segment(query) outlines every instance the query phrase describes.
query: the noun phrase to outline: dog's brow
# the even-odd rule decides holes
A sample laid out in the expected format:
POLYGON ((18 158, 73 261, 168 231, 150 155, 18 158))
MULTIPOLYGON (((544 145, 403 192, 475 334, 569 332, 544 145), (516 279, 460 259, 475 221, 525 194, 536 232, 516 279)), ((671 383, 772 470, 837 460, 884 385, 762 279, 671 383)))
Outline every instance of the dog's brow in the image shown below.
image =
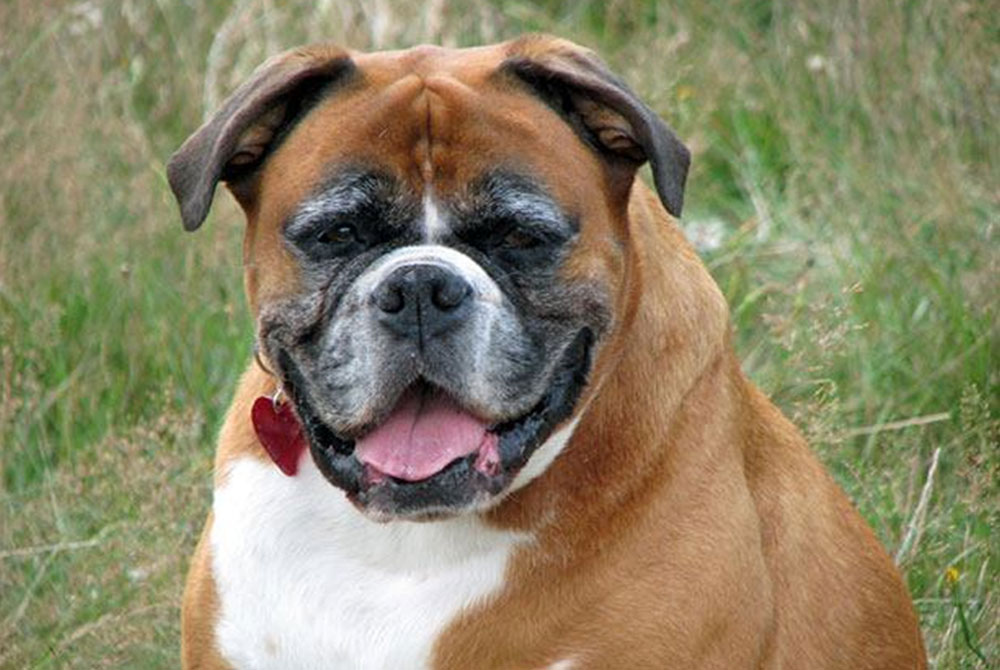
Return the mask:
POLYGON ((475 184, 476 200, 485 200, 485 207, 492 218, 505 219, 527 220, 568 232, 575 232, 576 227, 574 218, 569 216, 544 190, 531 179, 518 175, 503 172, 490 174, 475 184))
POLYGON ((322 191, 304 200, 289 221, 289 228, 296 228, 310 225, 318 220, 325 220, 335 216, 355 211, 362 206, 369 203, 375 195, 365 180, 355 178, 338 182, 322 191))
POLYGON ((400 204, 397 200, 397 186, 391 177, 381 173, 366 171, 352 171, 340 174, 324 183, 302 202, 286 223, 286 230, 291 233, 331 219, 353 214, 373 206, 378 207, 390 204, 400 204))
POLYGON ((535 193, 512 188, 500 191, 495 202, 498 213, 515 218, 562 225, 566 221, 560 208, 545 196, 535 193))

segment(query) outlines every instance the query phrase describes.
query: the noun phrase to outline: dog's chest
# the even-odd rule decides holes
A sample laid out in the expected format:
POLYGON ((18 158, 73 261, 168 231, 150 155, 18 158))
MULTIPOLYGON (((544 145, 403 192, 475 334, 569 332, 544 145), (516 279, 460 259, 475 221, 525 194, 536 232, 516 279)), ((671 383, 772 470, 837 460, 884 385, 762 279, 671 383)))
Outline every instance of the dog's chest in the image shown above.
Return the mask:
POLYGON ((307 456, 298 474, 288 479, 272 465, 248 458, 234 463, 222 487, 216 490, 211 538, 212 566, 220 603, 215 636, 221 653, 238 669, 291 668, 337 668, 394 669, 427 667, 436 637, 462 609, 476 604, 501 586, 508 556, 525 537, 486 528, 473 518, 431 523, 398 522, 381 525, 361 517, 339 491, 326 483, 307 456))

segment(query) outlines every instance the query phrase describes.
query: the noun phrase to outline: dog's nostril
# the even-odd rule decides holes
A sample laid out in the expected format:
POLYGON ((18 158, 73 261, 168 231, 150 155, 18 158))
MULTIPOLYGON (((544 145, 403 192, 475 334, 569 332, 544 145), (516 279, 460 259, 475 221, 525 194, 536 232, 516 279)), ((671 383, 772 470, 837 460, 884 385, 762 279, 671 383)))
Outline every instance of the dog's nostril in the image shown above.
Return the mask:
POLYGON ((434 306, 443 311, 449 311, 454 309, 461 305, 471 293, 471 287, 462 279, 453 275, 447 275, 436 282, 433 288, 431 299, 434 306))
POLYGON ((375 292, 374 301, 379 309, 383 312, 389 314, 395 314, 401 312, 405 305, 405 299, 401 290, 398 286, 388 285, 383 285, 375 292))

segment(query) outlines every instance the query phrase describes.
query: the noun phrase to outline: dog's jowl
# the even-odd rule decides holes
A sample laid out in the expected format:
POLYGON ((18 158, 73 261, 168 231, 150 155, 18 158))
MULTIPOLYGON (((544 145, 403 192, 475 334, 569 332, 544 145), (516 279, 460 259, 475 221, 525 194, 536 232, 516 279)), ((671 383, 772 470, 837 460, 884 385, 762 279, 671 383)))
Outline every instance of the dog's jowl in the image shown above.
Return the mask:
POLYGON ((286 52, 267 62, 174 155, 167 170, 187 230, 201 226, 220 180, 246 211, 245 283, 255 324, 256 349, 220 433, 213 506, 192 563, 183 604, 182 660, 188 669, 373 669, 844 668, 921 668, 926 664, 914 613, 899 575, 871 532, 786 419, 747 381, 730 346, 728 310, 717 287, 674 223, 681 210, 689 155, 681 140, 590 52, 562 39, 532 37, 483 48, 456 50, 426 47, 370 55, 322 45, 286 52), (636 179, 637 168, 649 162, 656 190, 636 179))

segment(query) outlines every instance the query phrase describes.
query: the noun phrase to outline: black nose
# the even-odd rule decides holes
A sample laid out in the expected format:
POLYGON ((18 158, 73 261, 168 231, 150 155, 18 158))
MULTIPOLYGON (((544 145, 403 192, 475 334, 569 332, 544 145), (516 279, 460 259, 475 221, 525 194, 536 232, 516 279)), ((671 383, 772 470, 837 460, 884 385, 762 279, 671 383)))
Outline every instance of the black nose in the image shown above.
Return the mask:
POLYGON ((373 294, 373 301, 377 309, 377 318, 382 325, 397 335, 422 341, 441 335, 459 326, 468 315, 471 308, 472 288, 463 278, 447 269, 434 265, 413 265, 396 269, 378 285, 373 294))

